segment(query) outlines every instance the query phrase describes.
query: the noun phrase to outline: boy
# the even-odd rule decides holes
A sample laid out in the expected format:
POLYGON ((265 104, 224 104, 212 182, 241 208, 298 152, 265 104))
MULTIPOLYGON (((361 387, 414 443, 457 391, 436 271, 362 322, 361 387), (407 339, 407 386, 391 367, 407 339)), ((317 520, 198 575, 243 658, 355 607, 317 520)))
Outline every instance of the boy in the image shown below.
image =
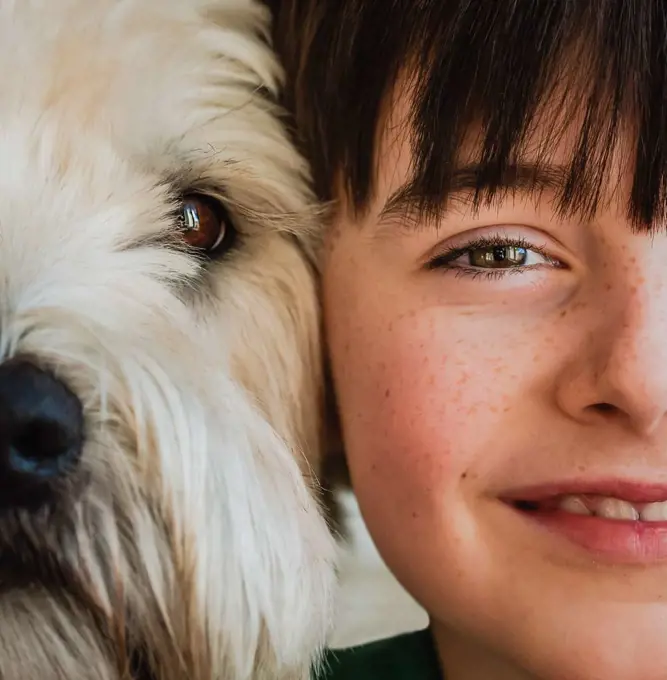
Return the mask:
POLYGON ((351 479, 369 530, 390 569, 430 614, 430 630, 328 656, 326 678, 450 680, 665 680, 667 676, 667 142, 667 8, 656 0, 283 0, 276 31, 292 88, 288 99, 322 199, 334 205, 322 260, 323 305, 335 394, 351 479))

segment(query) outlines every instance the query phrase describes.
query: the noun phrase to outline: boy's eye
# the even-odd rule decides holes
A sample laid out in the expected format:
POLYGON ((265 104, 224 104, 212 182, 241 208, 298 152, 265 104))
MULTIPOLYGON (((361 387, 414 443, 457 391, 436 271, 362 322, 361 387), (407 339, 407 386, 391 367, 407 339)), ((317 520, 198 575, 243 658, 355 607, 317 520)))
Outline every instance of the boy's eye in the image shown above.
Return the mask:
POLYGON ((482 268, 507 268, 539 264, 545 260, 545 257, 534 251, 522 246, 512 245, 493 245, 495 246, 479 247, 470 249, 455 261, 459 260, 464 264, 468 266, 482 268))
POLYGON ((428 263, 427 268, 432 269, 456 270, 462 274, 494 270, 499 274, 509 270, 520 271, 527 270, 545 265, 560 266, 559 262, 547 254, 543 249, 522 239, 512 239, 505 236, 497 236, 479 238, 464 245, 452 247, 441 253, 428 263))

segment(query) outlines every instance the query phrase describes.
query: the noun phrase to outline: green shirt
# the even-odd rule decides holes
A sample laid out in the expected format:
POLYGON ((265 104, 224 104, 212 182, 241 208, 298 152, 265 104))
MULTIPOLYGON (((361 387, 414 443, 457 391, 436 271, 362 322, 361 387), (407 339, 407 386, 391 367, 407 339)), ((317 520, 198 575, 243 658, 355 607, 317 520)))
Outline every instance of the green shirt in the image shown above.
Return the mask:
POLYGON ((436 651, 429 630, 414 632, 348 649, 338 650, 328 650, 325 656, 322 672, 317 676, 317 680, 444 680, 440 669, 436 651))

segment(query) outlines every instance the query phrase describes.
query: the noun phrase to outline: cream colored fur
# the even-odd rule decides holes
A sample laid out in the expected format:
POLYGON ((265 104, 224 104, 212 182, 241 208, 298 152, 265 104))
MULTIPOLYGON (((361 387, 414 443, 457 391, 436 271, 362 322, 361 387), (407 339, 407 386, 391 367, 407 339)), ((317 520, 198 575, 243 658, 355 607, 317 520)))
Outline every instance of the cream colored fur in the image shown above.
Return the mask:
POLYGON ((85 405, 87 436, 81 465, 48 512, 7 511, 0 515, 0 678, 13 680, 303 680, 326 635, 331 616, 334 546, 315 499, 313 478, 320 442, 321 382, 316 299, 311 268, 296 241, 308 244, 315 222, 304 163, 291 147, 272 102, 281 74, 265 39, 269 18, 263 7, 251 0, 1 0, 0 15, 0 359, 23 354, 52 369, 73 388, 85 405), (242 238, 232 254, 205 267, 189 252, 165 245, 176 228, 172 214, 175 192, 200 183, 215 187, 230 209, 242 238), (131 672, 130 658, 142 660, 131 672))

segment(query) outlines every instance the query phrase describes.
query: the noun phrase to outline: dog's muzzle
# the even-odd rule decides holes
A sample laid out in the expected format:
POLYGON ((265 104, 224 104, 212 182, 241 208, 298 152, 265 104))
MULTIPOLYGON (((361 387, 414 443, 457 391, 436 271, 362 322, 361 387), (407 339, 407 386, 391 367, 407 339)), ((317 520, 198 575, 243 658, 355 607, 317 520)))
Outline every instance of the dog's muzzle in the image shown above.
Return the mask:
POLYGON ((60 380, 51 373, 24 359, 15 359, 0 365, 0 508, 29 508, 38 507, 48 500, 53 483, 75 467, 80 457, 84 438, 84 422, 82 405, 77 396, 60 380))

